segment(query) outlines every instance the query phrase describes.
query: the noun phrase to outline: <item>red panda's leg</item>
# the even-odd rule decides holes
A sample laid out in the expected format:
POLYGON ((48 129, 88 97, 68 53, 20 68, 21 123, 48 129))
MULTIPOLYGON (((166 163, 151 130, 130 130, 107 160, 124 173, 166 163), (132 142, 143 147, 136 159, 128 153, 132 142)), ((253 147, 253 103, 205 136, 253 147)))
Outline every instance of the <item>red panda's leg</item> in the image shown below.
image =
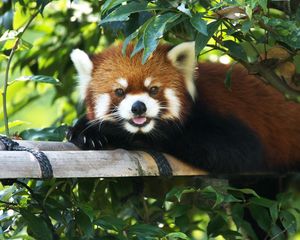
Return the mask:
POLYGON ((90 123, 86 116, 84 116, 78 120, 74 126, 70 128, 67 134, 67 139, 70 143, 71 142, 81 149, 86 150, 97 150, 101 149, 105 146, 106 142, 106 138, 103 136, 99 134, 98 124, 97 126, 90 123))
POLYGON ((89 121, 87 117, 85 116, 78 120, 74 126, 70 128, 67 134, 67 141, 71 142, 77 146, 81 149, 86 150, 96 150, 112 148, 122 148, 130 150, 133 149, 138 149, 138 146, 134 142, 131 134, 130 134, 124 129, 120 123, 116 122, 116 123, 108 121, 98 122, 89 121))

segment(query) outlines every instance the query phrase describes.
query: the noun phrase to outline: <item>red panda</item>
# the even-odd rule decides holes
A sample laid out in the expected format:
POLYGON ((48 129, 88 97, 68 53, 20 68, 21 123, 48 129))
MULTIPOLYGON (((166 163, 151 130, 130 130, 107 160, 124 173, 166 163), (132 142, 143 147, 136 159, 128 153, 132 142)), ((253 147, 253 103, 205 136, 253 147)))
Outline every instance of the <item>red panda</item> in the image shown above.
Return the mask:
POLYGON ((131 57, 133 46, 129 45, 124 56, 120 46, 114 46, 91 58, 84 52, 78 49, 72 51, 71 57, 79 76, 79 87, 81 99, 85 101, 87 113, 70 131, 69 140, 83 149, 102 149, 108 146, 119 147, 127 149, 150 149, 168 153, 195 166, 217 173, 231 173, 276 170, 295 170, 300 164, 300 105, 292 102, 287 102, 281 94, 271 87, 266 85, 255 76, 251 75, 241 66, 235 66, 232 75, 232 84, 231 91, 225 88, 224 83, 225 76, 229 66, 220 64, 206 63, 197 64, 195 58, 195 47, 193 42, 186 42, 173 47, 166 45, 160 45, 145 64, 141 63, 142 51, 131 57))

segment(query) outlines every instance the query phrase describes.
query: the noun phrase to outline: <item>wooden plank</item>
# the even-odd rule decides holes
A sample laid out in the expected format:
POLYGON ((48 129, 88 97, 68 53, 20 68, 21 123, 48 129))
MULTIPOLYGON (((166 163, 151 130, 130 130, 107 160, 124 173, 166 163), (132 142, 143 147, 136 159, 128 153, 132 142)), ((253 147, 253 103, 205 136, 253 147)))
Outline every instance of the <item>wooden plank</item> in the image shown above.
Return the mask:
MULTIPOLYGON (((118 177, 141 176, 156 176, 160 174, 153 158, 147 153, 139 151, 127 151, 122 149, 94 151, 81 151, 71 143, 49 142, 18 141, 20 145, 41 150, 46 154, 52 166, 54 177, 59 178, 82 177, 118 177)), ((0 178, 41 178, 41 172, 37 161, 29 152, 7 151, 0 151, 0 178)), ((169 155, 165 155, 169 162, 173 170, 173 175, 178 176, 205 175, 204 171, 194 168, 180 161, 169 155)))

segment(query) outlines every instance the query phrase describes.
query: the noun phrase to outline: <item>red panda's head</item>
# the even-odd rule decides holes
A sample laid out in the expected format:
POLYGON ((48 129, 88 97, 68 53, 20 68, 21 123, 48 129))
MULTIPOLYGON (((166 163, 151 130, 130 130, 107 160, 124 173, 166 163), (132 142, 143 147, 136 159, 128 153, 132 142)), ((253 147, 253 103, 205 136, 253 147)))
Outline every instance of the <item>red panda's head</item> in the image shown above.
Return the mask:
POLYGON ((138 53, 130 58, 134 46, 128 45, 125 57, 121 50, 121 46, 112 47, 99 54, 94 56, 90 59, 86 53, 78 49, 74 50, 71 54, 71 58, 77 70, 79 77, 79 87, 81 98, 86 101, 87 111, 87 115, 90 120, 109 121, 120 122, 128 132, 135 133, 139 132, 144 133, 151 132, 159 121, 184 121, 192 101, 196 95, 196 88, 194 82, 195 54, 193 42, 186 42, 172 48, 165 45, 160 45, 144 65, 141 60, 142 53, 138 53))

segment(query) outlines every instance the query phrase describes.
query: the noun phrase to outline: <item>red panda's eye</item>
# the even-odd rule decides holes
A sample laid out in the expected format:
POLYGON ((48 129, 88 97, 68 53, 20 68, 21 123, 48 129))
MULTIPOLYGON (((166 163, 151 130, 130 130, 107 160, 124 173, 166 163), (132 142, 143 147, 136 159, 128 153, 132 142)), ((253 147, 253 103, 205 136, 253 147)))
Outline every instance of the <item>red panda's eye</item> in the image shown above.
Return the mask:
POLYGON ((121 88, 119 88, 115 90, 115 95, 119 97, 123 97, 125 94, 124 90, 121 88))
POLYGON ((158 93, 159 89, 159 87, 155 86, 154 86, 149 89, 150 95, 154 96, 155 95, 158 93))

